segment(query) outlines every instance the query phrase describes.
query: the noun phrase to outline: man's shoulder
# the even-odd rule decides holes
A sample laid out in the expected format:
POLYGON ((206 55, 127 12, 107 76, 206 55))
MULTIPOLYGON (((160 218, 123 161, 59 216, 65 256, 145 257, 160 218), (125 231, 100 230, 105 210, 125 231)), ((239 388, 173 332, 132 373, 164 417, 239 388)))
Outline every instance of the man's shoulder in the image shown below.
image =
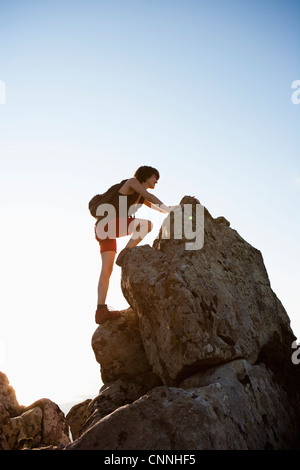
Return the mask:
POLYGON ((129 184, 135 183, 136 179, 137 178, 132 177, 130 178, 129 178, 126 180, 125 181, 126 184, 131 185, 129 184))

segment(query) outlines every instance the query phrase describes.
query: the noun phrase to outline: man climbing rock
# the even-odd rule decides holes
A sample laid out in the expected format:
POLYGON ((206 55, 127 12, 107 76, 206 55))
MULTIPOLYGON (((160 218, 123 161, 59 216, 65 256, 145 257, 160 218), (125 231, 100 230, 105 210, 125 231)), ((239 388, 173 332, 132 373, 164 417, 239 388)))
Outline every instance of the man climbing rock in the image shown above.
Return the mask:
POLYGON ((98 295, 97 308, 95 316, 95 320, 97 324, 101 324, 107 320, 116 318, 120 315, 120 311, 108 309, 105 303, 117 249, 116 238, 128 235, 132 235, 124 249, 120 253, 116 261, 117 265, 121 266, 124 255, 133 247, 139 244, 143 239, 152 229, 152 225, 151 221, 139 218, 135 218, 134 214, 143 203, 147 206, 160 212, 167 213, 171 212, 171 207, 166 206, 155 196, 148 191, 148 189, 154 189, 160 176, 158 170, 149 166, 142 166, 135 172, 134 177, 122 181, 119 185, 115 185, 115 189, 111 188, 110 192, 109 201, 105 200, 105 204, 100 203, 96 209, 95 214, 97 221, 95 225, 95 236, 100 245, 100 251, 102 263, 101 271, 98 286, 98 295))

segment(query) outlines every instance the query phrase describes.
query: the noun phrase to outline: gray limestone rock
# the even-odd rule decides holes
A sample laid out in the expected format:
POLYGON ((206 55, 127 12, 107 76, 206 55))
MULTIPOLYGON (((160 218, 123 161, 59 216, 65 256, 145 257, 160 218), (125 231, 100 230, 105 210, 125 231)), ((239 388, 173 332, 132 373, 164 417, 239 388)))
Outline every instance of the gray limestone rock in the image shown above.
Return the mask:
POLYGON ((205 450, 294 449, 299 443, 298 424, 294 413, 295 403, 290 402, 286 392, 280 385, 274 383, 271 371, 266 370, 264 365, 252 365, 244 360, 238 360, 208 371, 203 375, 181 385, 185 388, 161 386, 153 389, 133 403, 120 407, 92 426, 74 443, 67 448, 73 450, 113 449, 120 450, 205 450))
POLYGON ((204 246, 201 250, 187 251, 183 240, 157 238, 153 247, 146 245, 134 248, 124 258, 122 273, 122 289, 125 297, 139 317, 140 332, 149 363, 166 385, 174 386, 197 370, 209 367, 243 357, 254 364, 262 349, 276 338, 277 343, 288 353, 295 337, 290 327, 290 321, 281 303, 272 290, 261 253, 240 237, 238 233, 220 220, 215 221, 205 209, 205 221, 204 246))

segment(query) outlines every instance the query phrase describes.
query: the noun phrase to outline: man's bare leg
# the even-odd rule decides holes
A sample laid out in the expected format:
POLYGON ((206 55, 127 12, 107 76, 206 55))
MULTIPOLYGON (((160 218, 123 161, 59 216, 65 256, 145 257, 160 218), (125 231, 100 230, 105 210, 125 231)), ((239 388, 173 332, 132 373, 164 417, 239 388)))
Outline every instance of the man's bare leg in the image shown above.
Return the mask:
POLYGON ((109 310, 105 303, 110 279, 112 273, 114 261, 116 253, 113 251, 108 251, 101 253, 102 262, 102 266, 98 286, 98 301, 97 308, 95 316, 95 320, 97 324, 101 324, 108 320, 120 317, 120 311, 114 310, 109 310))
POLYGON ((109 283, 112 272, 116 253, 113 251, 107 251, 102 253, 101 254, 102 262, 102 266, 98 286, 98 305, 105 304, 107 294, 109 285, 109 283))

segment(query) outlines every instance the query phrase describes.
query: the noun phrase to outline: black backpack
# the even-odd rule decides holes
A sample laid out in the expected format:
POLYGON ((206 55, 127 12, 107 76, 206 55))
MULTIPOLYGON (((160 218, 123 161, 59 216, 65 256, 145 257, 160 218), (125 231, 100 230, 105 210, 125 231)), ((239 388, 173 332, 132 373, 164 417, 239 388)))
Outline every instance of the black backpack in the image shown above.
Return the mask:
POLYGON ((105 193, 96 195, 91 199, 88 205, 89 210, 92 216, 96 218, 97 218, 96 213, 97 209, 100 204, 109 203, 115 195, 127 180, 128 179, 126 179, 110 187, 105 193))

